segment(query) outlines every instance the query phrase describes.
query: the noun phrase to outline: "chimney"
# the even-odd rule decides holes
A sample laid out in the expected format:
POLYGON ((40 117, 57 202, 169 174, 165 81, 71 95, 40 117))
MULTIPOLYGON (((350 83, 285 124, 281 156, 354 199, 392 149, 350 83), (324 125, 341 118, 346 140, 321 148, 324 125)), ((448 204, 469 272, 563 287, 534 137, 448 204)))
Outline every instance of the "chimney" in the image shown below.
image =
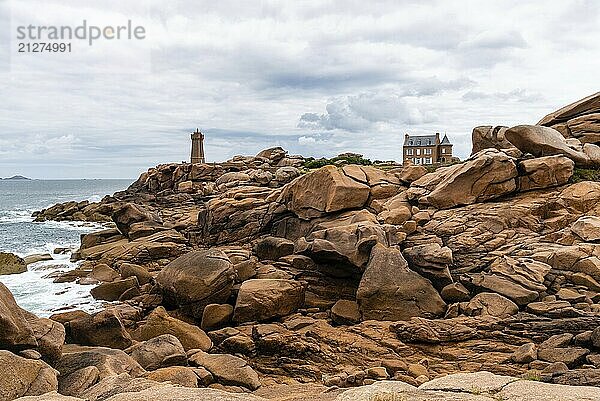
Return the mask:
POLYGON ((435 135, 436 137, 436 145, 439 145, 440 143, 440 133, 438 132, 437 131, 435 135))

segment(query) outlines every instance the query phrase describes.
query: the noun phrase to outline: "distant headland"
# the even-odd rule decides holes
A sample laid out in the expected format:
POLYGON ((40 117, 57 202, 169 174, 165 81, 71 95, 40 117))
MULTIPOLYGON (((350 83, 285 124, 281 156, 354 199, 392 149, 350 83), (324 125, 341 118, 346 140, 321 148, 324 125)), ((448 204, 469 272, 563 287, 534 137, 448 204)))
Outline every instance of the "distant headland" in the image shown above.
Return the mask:
POLYGON ((1 178, 0 176, 0 180, 32 180, 29 178, 24 176, 18 175, 13 176, 8 178, 1 178))

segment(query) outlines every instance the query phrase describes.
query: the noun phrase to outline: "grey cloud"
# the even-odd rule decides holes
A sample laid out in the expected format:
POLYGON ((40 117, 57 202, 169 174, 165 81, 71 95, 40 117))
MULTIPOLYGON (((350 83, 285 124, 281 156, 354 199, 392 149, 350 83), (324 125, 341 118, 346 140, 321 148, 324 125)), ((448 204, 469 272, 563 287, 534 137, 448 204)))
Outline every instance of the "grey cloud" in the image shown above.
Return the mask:
POLYGON ((468 92, 463 95, 461 99, 468 101, 492 100, 499 101, 533 102, 542 100, 544 98, 538 93, 530 93, 529 91, 522 89, 516 89, 508 92, 496 92, 490 93, 474 90, 468 92))
POLYGON ((527 48, 528 44, 520 33, 516 31, 485 30, 460 43, 456 50, 456 60, 461 66, 478 69, 490 68, 499 63, 510 60, 515 55, 515 51, 527 48))
POLYGON ((314 130, 324 129, 329 130, 340 129, 355 132, 370 129, 374 124, 381 123, 415 125, 434 122, 436 118, 430 110, 410 104, 408 99, 412 97, 426 97, 436 95, 444 92, 461 90, 475 84, 471 79, 463 78, 447 81, 442 81, 435 77, 408 80, 393 90, 386 90, 363 92, 349 96, 334 98, 327 103, 325 113, 321 114, 310 112, 301 115, 297 125, 298 128, 314 130))
MULTIPOLYGON (((89 68, 95 59, 83 57, 41 58, 21 70, 8 72, 0 67, 0 176, 10 176, 17 170, 35 177, 134 177, 151 165, 189 158, 189 131, 198 127, 207 133, 206 146, 208 160, 223 160, 237 154, 253 154, 265 147, 279 145, 295 153, 326 157, 350 150, 375 158, 397 158, 405 131, 421 134, 446 130, 456 144, 456 152, 463 157, 469 154, 469 135, 473 125, 533 123, 552 110, 593 92, 599 66, 598 7, 597 2, 581 0, 551 1, 545 4, 545 18, 539 18, 539 6, 527 1, 486 2, 333 0, 326 2, 283 2, 195 1, 145 2, 141 8, 130 2, 111 0, 100 2, 87 1, 87 16, 120 20, 124 14, 114 14, 119 7, 127 5, 126 15, 146 23, 152 52, 151 73, 136 70, 126 75, 100 73, 89 68), (65 74, 66 69, 85 73, 65 74)), ((37 21, 69 16, 80 22, 79 3, 54 0, 20 0, 23 17, 37 21)), ((0 23, 0 39, 7 33, 0 23)), ((124 58, 120 51, 110 55, 124 58)))
POLYGON ((465 41, 459 45, 459 48, 464 49, 478 49, 495 50, 511 48, 523 48, 527 46, 527 43, 521 34, 516 31, 489 31, 484 31, 465 41))
POLYGON ((430 96, 438 94, 445 91, 458 91, 477 84, 474 80, 464 77, 447 81, 443 81, 434 76, 432 77, 417 79, 402 85, 398 92, 405 96, 430 96))
POLYGON ((354 132, 367 130, 376 123, 388 123, 414 125, 425 122, 430 122, 434 120, 433 116, 424 113, 416 107, 408 105, 404 99, 396 94, 381 92, 377 93, 370 92, 333 99, 326 105, 325 114, 306 113, 301 116, 298 124, 298 128, 331 130, 338 129, 354 132))

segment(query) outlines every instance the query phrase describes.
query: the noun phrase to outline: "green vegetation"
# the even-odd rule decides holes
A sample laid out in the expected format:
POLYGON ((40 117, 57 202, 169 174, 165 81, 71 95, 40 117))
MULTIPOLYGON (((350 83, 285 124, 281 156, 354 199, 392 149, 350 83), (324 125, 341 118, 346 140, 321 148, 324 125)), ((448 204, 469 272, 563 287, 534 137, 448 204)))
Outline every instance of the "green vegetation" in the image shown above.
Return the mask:
POLYGON ((522 375, 522 377, 524 380, 535 381, 541 381, 541 373, 538 371, 534 370, 530 370, 528 371, 522 375))
POLYGON ((574 173, 571 179, 571 182, 574 183, 585 181, 593 181, 600 182, 600 170, 596 169, 575 168, 574 173))
POLYGON ((324 158, 319 159, 309 158, 305 161, 304 167, 308 169, 315 169, 320 168, 326 165, 354 164, 363 165, 372 165, 371 160, 363 158, 362 155, 354 154, 347 154, 334 157, 330 159, 324 158))
POLYGON ((483 392, 480 388, 476 387, 474 387, 470 389, 469 388, 468 392, 475 395, 479 395, 483 394, 483 392))

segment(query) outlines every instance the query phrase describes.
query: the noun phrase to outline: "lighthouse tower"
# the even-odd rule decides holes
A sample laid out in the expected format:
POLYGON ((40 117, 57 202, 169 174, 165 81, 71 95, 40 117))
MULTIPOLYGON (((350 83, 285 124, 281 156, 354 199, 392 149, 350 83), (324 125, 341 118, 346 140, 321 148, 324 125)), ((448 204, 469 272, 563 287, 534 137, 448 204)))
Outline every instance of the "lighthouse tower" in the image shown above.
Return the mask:
POLYGON ((205 163, 204 147, 203 146, 204 135, 197 128, 196 131, 191 134, 192 143, 191 156, 191 163, 205 163))

